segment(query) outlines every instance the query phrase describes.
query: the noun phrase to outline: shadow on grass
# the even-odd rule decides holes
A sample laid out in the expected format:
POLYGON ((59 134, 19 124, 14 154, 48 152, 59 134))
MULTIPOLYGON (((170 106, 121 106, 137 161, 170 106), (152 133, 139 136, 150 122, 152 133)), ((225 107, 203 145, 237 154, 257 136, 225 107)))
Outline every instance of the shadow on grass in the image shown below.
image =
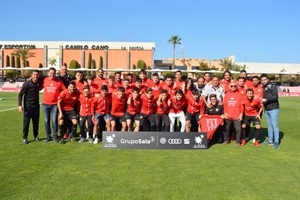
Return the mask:
MULTIPOLYGON (((211 141, 209 141, 208 146, 208 148, 212 147, 213 145, 222 144, 224 140, 221 133, 214 133, 214 134, 211 141)), ((259 139, 260 143, 263 143, 268 137, 268 132, 267 128, 261 128, 260 131, 259 139)), ((254 138, 254 127, 251 127, 250 130, 250 132, 247 143, 252 141, 254 138)), ((284 137, 284 132, 280 131, 279 134, 279 143, 280 145, 284 137)))

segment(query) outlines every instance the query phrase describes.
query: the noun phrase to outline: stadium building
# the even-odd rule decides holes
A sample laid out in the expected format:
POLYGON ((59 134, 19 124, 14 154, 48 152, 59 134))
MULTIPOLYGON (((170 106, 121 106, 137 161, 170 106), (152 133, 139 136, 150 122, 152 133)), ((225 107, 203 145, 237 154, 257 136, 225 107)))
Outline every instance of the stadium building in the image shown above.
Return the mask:
POLYGON ((85 42, 63 41, 2 41, 0 44, 0 69, 9 66, 16 67, 16 62, 11 54, 19 47, 28 48, 32 50, 30 51, 36 55, 28 59, 27 67, 36 68, 46 68, 53 67, 58 68, 63 65, 69 66, 70 62, 73 60, 77 61, 79 68, 90 68, 89 63, 93 63, 92 66, 96 68, 102 67, 105 69, 114 69, 118 68, 125 69, 133 69, 139 60, 143 60, 146 66, 154 67, 154 57, 155 43, 148 42, 85 42))

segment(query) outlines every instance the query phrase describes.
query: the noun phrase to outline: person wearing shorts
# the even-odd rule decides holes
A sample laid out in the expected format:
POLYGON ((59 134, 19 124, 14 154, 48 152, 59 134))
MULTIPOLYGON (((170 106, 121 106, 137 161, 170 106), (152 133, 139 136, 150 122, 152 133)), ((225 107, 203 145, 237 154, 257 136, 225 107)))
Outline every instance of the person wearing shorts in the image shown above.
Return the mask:
POLYGON ((125 116, 128 129, 128 131, 132 131, 137 132, 139 131, 140 121, 140 115, 142 103, 142 101, 140 97, 139 90, 136 86, 132 89, 132 93, 129 97, 127 101, 127 110, 125 116), (133 121, 135 123, 135 127, 133 130, 133 121))
POLYGON ((256 97, 254 97, 254 90, 252 89, 247 89, 246 92, 246 98, 243 99, 244 113, 244 117, 242 125, 242 141, 241 145, 244 146, 246 143, 246 136, 247 126, 249 126, 249 128, 252 121, 255 128, 254 134, 255 142, 254 144, 257 148, 259 145, 259 137, 261 125, 260 127, 261 118, 260 115, 263 109, 262 103, 260 99, 256 97))
POLYGON ((100 95, 95 96, 92 105, 92 119, 94 123, 93 135, 94 139, 93 143, 96 144, 98 143, 100 134, 106 127, 106 131, 111 131, 111 127, 110 125, 111 121, 111 117, 110 112, 112 102, 112 98, 110 93, 107 85, 102 85, 100 89, 100 95))
POLYGON ((127 126, 125 116, 125 112, 127 101, 127 96, 125 93, 125 89, 123 86, 119 86, 121 87, 118 87, 116 92, 112 94, 112 99, 111 118, 111 131, 116 131, 119 124, 121 125, 121 131, 126 131, 127 126))

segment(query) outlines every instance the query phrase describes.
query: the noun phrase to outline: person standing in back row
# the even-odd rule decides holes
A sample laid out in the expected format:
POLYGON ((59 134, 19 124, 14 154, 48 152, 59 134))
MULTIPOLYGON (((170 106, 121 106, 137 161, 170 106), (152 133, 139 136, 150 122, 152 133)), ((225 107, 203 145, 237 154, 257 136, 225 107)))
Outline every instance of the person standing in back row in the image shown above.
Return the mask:
POLYGON ((34 70, 31 74, 31 79, 28 81, 24 83, 18 96, 18 111, 24 113, 23 122, 23 142, 24 144, 28 144, 28 136, 30 121, 30 119, 32 119, 34 140, 38 142, 41 140, 38 138, 39 130, 39 115, 40 111, 39 100, 39 93, 40 87, 38 82, 39 76, 39 72, 38 70, 34 70), (22 99, 23 101, 23 107, 22 104, 22 99))
POLYGON ((262 101, 265 109, 265 117, 267 122, 268 130, 268 140, 263 143, 266 144, 273 145, 273 148, 278 148, 279 144, 279 128, 278 124, 279 112, 279 106, 278 95, 277 86, 274 84, 270 83, 268 76, 266 74, 262 74, 261 77, 261 81, 263 88, 263 97, 262 101))

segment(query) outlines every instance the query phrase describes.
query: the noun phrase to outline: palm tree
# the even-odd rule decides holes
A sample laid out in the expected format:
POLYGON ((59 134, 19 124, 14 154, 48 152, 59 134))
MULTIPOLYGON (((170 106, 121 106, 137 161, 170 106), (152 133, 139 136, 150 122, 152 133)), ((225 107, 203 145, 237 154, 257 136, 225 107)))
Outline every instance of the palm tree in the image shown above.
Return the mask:
POLYGON ((176 68, 175 67, 175 48, 176 44, 181 44, 181 38, 179 36, 175 35, 173 35, 168 41, 169 44, 170 42, 173 46, 173 60, 172 69, 176 68))
POLYGON ((230 59, 228 58, 223 58, 225 59, 221 59, 220 58, 219 63, 223 68, 225 70, 239 71, 245 68, 245 66, 242 66, 235 63, 230 59))
POLYGON ((25 64, 27 60, 28 59, 32 57, 35 57, 35 53, 29 51, 32 49, 22 48, 17 48, 12 54, 12 56, 14 56, 18 58, 22 61, 22 66, 24 69, 25 65, 25 64))

